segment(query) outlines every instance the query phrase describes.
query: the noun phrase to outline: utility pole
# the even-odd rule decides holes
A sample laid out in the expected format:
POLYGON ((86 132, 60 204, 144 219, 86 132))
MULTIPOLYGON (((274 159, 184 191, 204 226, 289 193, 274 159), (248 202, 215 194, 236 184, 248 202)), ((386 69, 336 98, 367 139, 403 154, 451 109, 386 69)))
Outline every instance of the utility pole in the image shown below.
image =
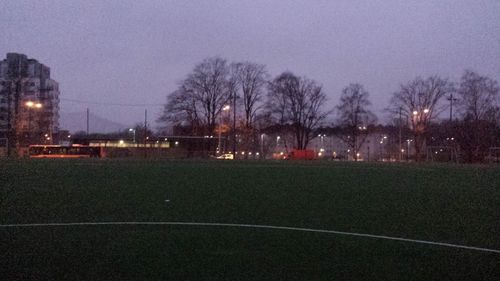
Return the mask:
MULTIPOLYGON (((453 117, 453 112, 452 110, 453 106, 453 102, 458 100, 458 99, 453 97, 453 93, 450 93, 450 96, 446 99, 450 101, 450 127, 452 134, 451 134, 453 137, 455 130, 454 131, 452 127, 454 127, 453 123, 452 125, 453 117)), ((452 151, 454 151, 455 147, 455 142, 452 142, 452 151)), ((452 160, 452 156, 453 152, 451 152, 450 155, 450 161, 452 160)), ((451 139, 453 139, 452 137, 451 139)))
POLYGON ((147 142, 147 109, 145 109, 145 113, 144 128, 144 157, 147 158, 147 146, 146 148, 147 142))
POLYGON ((89 108, 87 108, 86 111, 86 133, 88 137, 89 134, 89 108))
POLYGON ((232 149, 233 157, 236 158, 236 141, 237 143, 236 134, 236 91, 234 91, 233 94, 233 131, 233 145, 232 149))
POLYGON ((452 110, 453 106, 453 102, 456 101, 457 101, 457 99, 453 97, 453 93, 452 92, 448 98, 447 96, 447 100, 451 101, 450 102, 450 122, 452 122, 453 112, 452 110))
POLYGON ((401 163, 402 159, 402 107, 400 107, 399 110, 399 160, 401 163))

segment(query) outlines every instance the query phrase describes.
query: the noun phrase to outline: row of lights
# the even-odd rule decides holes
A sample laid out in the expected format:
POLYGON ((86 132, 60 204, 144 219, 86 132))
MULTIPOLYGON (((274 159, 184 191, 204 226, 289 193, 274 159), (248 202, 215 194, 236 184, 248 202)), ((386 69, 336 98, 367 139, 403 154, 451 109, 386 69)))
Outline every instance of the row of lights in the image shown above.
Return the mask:
MULTIPOLYGON (((119 144, 123 144, 126 142, 123 140, 119 140, 119 144)), ((179 141, 175 141, 175 145, 179 145, 179 141)), ((68 138, 72 137, 70 136, 72 135, 68 135, 68 138)), ((149 137, 148 137, 145 139, 149 140, 149 137)), ((159 141, 156 141, 156 143, 159 143, 159 141)), ((165 141, 167 140, 166 138, 165 141)))
POLYGON ((32 101, 28 101, 24 104, 29 108, 36 108, 38 109, 43 107, 43 105, 42 104, 38 102, 36 103, 32 101))
MULTIPOLYGON (((429 113, 430 110, 428 109, 424 109, 423 111, 425 114, 429 113)), ((414 116, 418 115, 419 112, 415 110, 414 112, 413 110, 413 114, 414 116)))
MULTIPOLYGON (((258 152, 254 152, 256 153, 250 152, 248 152, 248 153, 244 151, 238 152, 237 150, 235 153, 237 156, 240 152, 241 155, 246 155, 244 154, 251 155, 256 154, 254 155, 258 156, 261 154, 258 152)), ((217 150, 216 149, 216 153, 218 153, 221 151, 217 150)), ((228 154, 232 154, 230 151, 228 154)), ((225 153, 224 151, 221 153, 225 153)))

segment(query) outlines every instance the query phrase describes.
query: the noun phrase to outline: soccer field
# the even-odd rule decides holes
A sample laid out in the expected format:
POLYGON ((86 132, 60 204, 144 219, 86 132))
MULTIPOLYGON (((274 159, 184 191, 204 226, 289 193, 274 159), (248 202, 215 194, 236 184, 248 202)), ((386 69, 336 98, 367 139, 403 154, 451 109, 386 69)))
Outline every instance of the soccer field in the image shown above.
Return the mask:
POLYGON ((29 280, 61 279, 76 280, 386 280, 500 280, 500 168, 483 166, 374 164, 361 163, 293 162, 182 161, 98 160, 2 161, 0 167, 0 279, 29 280))

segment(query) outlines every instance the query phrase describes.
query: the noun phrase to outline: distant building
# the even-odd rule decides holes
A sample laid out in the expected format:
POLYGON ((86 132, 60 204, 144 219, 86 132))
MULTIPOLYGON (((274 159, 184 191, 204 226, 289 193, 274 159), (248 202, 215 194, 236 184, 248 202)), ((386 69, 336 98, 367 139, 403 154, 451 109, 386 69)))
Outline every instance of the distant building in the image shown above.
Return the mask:
POLYGON ((50 68, 40 63, 34 59, 29 59, 25 54, 8 53, 5 60, 0 61, 0 141, 0 148, 4 143, 4 149, 13 151, 16 149, 19 151, 31 144, 38 144, 43 143, 52 144, 54 137, 59 133, 59 90, 58 83, 50 77, 50 68))

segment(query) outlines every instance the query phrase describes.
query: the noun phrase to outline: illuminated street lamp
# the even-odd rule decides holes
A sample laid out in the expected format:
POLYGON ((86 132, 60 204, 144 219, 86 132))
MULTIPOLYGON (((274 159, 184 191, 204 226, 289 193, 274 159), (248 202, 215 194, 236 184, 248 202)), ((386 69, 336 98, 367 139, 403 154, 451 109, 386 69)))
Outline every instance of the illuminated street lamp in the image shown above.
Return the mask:
POLYGON ((406 149, 407 153, 407 161, 409 161, 410 153, 410 142, 414 141, 410 139, 407 139, 407 151, 406 149))
POLYGON ((421 108, 418 110, 414 110, 413 113, 412 124, 413 128, 412 129, 415 136, 415 140, 414 145, 415 145, 416 161, 420 161, 420 149, 417 149, 417 145, 420 147, 425 144, 426 140, 423 134, 426 132, 428 124, 431 118, 431 110, 428 108, 421 108))
POLYGON ((131 129, 130 127, 129 132, 133 133, 133 141, 135 144, 136 140, 136 130, 132 128, 131 129))
MULTIPOLYGON (((220 118, 219 131, 219 135, 218 150, 217 148, 218 153, 221 153, 221 148, 222 150, 221 143, 221 136, 222 130, 223 116, 221 113, 220 118)), ((229 105, 225 105, 222 109, 222 111, 227 112, 230 110, 230 106, 229 105)))
POLYGON ((324 139, 326 136, 326 134, 319 134, 318 136, 320 139, 320 150, 323 149, 323 151, 325 147, 324 143, 324 139))
POLYGON ((383 157, 386 153, 386 147, 384 146, 384 142, 387 146, 388 138, 386 135, 381 135, 380 142, 379 140, 380 145, 379 152, 379 157, 383 162, 384 157, 383 157))
POLYGON ((35 109, 40 109, 44 106, 42 104, 38 102, 28 101, 25 104, 25 105, 28 109, 28 144, 31 144, 31 127, 32 111, 33 107, 35 109))
POLYGON ((412 113, 414 117, 421 117, 423 112, 423 114, 427 114, 431 111, 427 108, 426 108, 421 111, 414 110, 412 113))

